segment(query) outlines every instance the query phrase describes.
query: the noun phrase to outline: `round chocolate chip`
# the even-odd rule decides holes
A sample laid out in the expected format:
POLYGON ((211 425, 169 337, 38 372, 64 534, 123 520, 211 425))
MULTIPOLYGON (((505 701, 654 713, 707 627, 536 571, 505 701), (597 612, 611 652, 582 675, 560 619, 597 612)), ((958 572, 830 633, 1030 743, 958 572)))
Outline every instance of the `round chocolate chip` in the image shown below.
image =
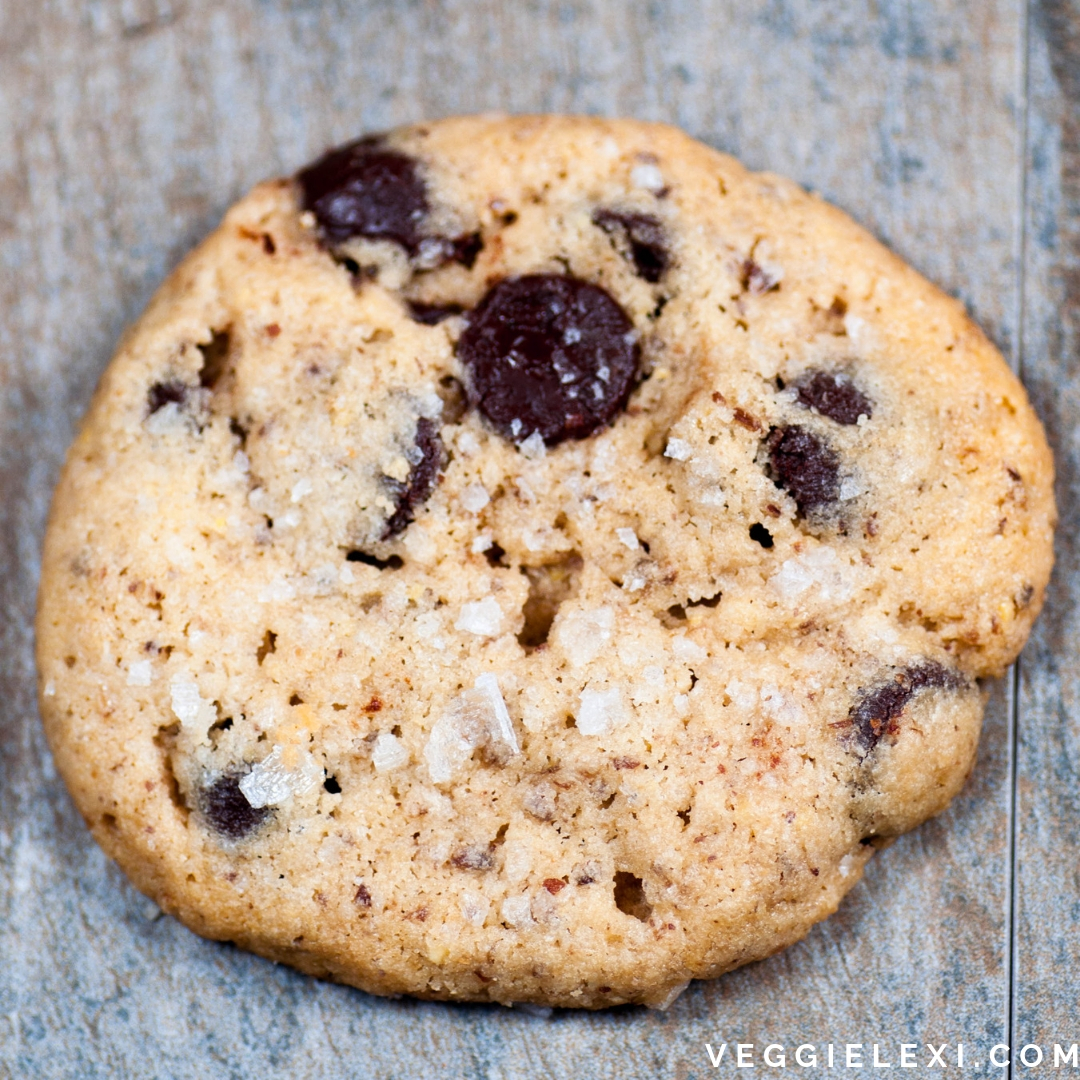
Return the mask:
POLYGON ((422 238, 421 228, 429 208, 425 185, 414 159, 385 145, 380 137, 372 136, 337 148, 300 172, 298 178, 303 194, 303 208, 313 212, 327 239, 333 243, 340 243, 357 236, 395 241, 412 254, 418 252, 422 238))
POLYGON ((530 275, 502 281, 493 287, 470 315, 457 349, 470 374, 469 398, 501 434, 518 443, 538 432, 549 447, 567 439, 585 438, 610 422, 626 405, 641 356, 629 316, 603 288, 569 276, 530 275))
POLYGON ((810 408, 842 425, 854 425, 862 414, 869 419, 872 415, 872 402, 851 380, 846 374, 815 371, 801 378, 795 383, 798 404, 810 408))

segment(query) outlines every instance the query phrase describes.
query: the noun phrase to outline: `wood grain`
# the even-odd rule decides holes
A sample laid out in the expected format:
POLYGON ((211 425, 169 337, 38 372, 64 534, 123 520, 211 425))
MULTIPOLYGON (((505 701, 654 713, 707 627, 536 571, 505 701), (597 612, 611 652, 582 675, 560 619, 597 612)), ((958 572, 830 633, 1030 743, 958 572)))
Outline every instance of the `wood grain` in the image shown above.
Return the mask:
MULTIPOLYGON (((0 734, 0 1069, 13 1075, 130 1076, 614 1077, 707 1076, 707 1042, 970 1042, 1010 1042, 1011 686, 993 686, 979 766, 966 792, 947 813, 879 856, 839 914, 783 955, 690 991, 665 1016, 636 1010, 548 1019, 505 1010, 383 1001, 308 979, 192 935, 148 907, 92 844, 51 767, 33 706, 30 626, 46 506, 66 444, 119 335, 182 253, 212 227, 225 207, 259 177, 291 170, 334 141, 406 120, 487 109, 625 114, 667 120, 758 167, 785 173, 837 202, 950 292, 960 296, 1015 363, 1024 333, 1026 371, 1059 445, 1067 533, 1076 513, 1073 361, 1080 308, 1074 239, 1068 232, 1080 139, 1068 115, 1074 53, 1046 45, 1056 20, 1075 26, 1067 0, 1048 0, 1030 29, 1022 0, 817 3, 813 0, 525 0, 309 2, 302 0, 55 0, 38 6, 0 0, 0 606, 0 688, 7 713, 0 734), (1024 219, 1026 64, 1029 35, 1034 86, 1024 219)), ((1062 551, 1058 594, 1026 666, 1020 704, 1017 1030, 1052 1039, 1066 1015, 1052 1000, 1055 964, 1075 961, 1078 885, 1064 843, 1076 850, 1074 681, 1076 554, 1062 551)))
POLYGON ((1014 1046, 1077 1041, 1077 1017, 1080 1012, 1080 725, 1080 533, 1080 294, 1080 4, 1073 0, 1043 0, 1035 6, 1030 48, 1023 350, 1023 374, 1055 449, 1060 526, 1057 537, 1057 563, 1047 606, 1021 662, 1016 790, 1014 1046))

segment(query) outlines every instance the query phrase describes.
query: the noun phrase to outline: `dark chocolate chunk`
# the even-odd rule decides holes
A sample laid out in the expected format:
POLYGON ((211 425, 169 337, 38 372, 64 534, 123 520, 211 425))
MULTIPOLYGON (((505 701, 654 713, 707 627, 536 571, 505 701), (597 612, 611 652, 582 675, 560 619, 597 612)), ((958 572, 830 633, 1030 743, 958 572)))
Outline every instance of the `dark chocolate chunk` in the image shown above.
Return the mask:
POLYGON ((501 281, 490 290, 472 313, 458 344, 459 355, 470 371, 469 398, 500 433, 518 444, 537 431, 549 447, 569 438, 583 439, 609 423, 626 405, 639 364, 640 352, 629 317, 605 289, 569 276, 531 275, 501 281))
POLYGON ((775 429, 766 440, 770 464, 775 484, 788 491, 795 500, 800 514, 809 515, 834 503, 839 495, 839 459, 833 450, 822 440, 807 429, 795 425, 775 429))
POLYGON ((965 679, 959 674, 946 668, 937 661, 925 661, 917 666, 908 668, 897 674, 892 682, 876 688, 863 691, 849 712, 848 721, 853 725, 856 741, 866 755, 874 749, 882 737, 895 735, 899 729, 899 719, 910 700, 918 691, 927 688, 958 689, 967 685, 965 679))
POLYGON ((413 320, 420 323, 433 326, 452 316, 463 313, 462 305, 456 303, 438 304, 415 301, 408 301, 409 314, 413 320))
POLYGON ((414 255, 422 238, 421 228, 429 209, 426 188, 415 159, 387 146, 380 136, 370 136, 333 150, 297 174, 303 193, 303 208, 313 212, 327 239, 333 243, 340 243, 356 236, 394 241, 414 255))
POLYGON ((432 266, 455 260, 471 269, 483 245, 480 234, 475 232, 452 238, 423 232, 430 208, 425 183, 417 160, 387 145, 382 136, 369 136, 331 151, 298 174, 304 209, 313 212, 327 241, 336 245, 355 237, 396 242, 412 256, 420 255, 423 263, 432 266))
POLYGON ((234 840, 242 839, 257 829, 271 813, 267 807, 253 808, 239 787, 240 774, 228 773, 221 776, 203 790, 200 803, 203 814, 213 829, 221 835, 234 840))
POLYGON ((798 404, 810 408, 842 425, 856 424, 860 415, 864 415, 869 419, 872 415, 872 404, 869 398, 857 388, 846 374, 815 371, 795 382, 798 395, 798 404))
POLYGON ((593 213, 592 221, 605 232, 622 240, 627 244, 637 275, 649 283, 658 283, 671 262, 660 220, 652 215, 599 208, 593 213))
POLYGON ((174 403, 182 408, 186 404, 188 395, 192 388, 178 380, 171 379, 152 384, 148 391, 147 400, 149 414, 154 414, 169 403, 174 403))
POLYGON ((393 481, 396 497, 396 509, 388 520, 381 539, 386 540, 403 531, 413 519, 415 509, 426 501, 433 489, 444 458, 444 449, 435 421, 422 417, 418 421, 414 446, 409 453, 411 467, 407 480, 403 483, 393 481))

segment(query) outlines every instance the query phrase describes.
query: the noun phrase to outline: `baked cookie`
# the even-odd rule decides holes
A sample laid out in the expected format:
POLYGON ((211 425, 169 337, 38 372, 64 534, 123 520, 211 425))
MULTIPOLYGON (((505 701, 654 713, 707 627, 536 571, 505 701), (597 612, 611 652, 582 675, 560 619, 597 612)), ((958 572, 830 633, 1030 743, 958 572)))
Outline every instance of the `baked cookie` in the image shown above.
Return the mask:
POLYGON ((836 210, 779 177, 756 174, 667 126, 581 118, 481 116, 409 127, 334 150, 295 177, 257 186, 166 282, 107 369, 58 487, 46 542, 38 622, 41 707, 56 761, 95 837, 146 894, 197 932, 377 994, 593 1007, 632 1001, 664 1006, 690 979, 714 976, 792 943, 835 908, 877 846, 944 808, 972 768, 983 706, 977 680, 1000 674, 1019 651, 1041 604, 1051 565, 1052 458, 1020 384, 964 312, 836 210))

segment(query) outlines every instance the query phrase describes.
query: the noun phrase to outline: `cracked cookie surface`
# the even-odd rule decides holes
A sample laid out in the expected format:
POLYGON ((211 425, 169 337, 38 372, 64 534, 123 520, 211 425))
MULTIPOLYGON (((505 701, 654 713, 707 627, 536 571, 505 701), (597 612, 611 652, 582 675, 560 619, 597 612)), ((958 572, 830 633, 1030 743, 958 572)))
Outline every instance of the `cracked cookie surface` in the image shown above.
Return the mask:
POLYGON ((363 139, 245 197, 166 282, 107 369, 60 481, 46 541, 38 619, 40 706, 57 763, 96 838, 146 893, 196 931, 375 993, 591 1007, 635 1001, 664 1006, 686 984, 775 952, 834 910, 876 847, 945 807, 972 768, 982 713, 979 679, 1000 674, 1024 643, 1049 579, 1054 515, 1050 451, 1019 382, 963 311, 839 212, 780 177, 759 174, 665 126, 579 118, 490 116, 439 121, 363 139))

